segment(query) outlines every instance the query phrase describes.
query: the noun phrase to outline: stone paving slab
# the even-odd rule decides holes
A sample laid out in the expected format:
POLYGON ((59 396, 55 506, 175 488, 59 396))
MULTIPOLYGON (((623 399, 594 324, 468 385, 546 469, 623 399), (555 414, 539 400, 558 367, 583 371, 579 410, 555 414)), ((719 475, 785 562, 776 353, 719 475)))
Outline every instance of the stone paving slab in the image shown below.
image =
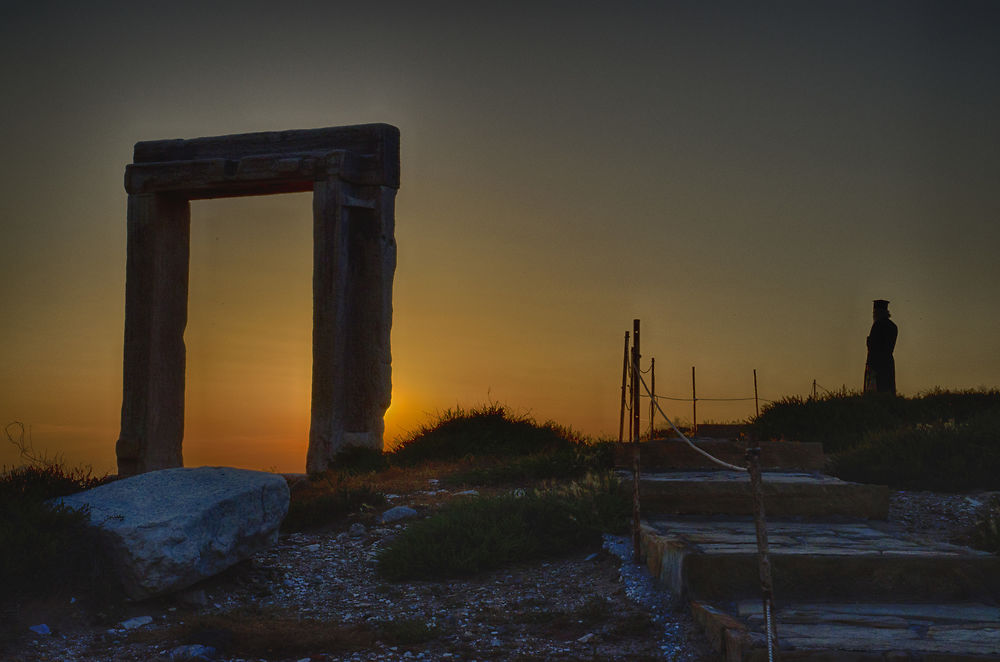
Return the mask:
MULTIPOLYGON (((764 472, 763 479, 765 509, 768 517, 836 517, 862 519, 887 519, 889 506, 889 489, 884 486, 853 483, 817 473, 791 472, 764 472)), ((685 471, 640 474, 640 493, 643 513, 693 515, 751 515, 753 506, 748 473, 734 471, 685 471)), ((623 482, 631 488, 631 474, 623 471, 623 482)))
MULTIPOLYGON (((799 603, 779 605, 776 612, 781 659, 866 661, 873 660, 987 660, 1000 658, 1000 607, 980 603, 906 604, 877 602, 873 603, 799 603)), ((766 660, 765 628, 761 600, 744 601, 724 609, 697 601, 691 604, 693 616, 705 630, 711 644, 727 660, 766 660)))
MULTIPOLYGON (((964 547, 908 538, 866 523, 768 522, 768 535, 775 594, 784 600, 988 601, 1000 600, 1000 557, 964 547)), ((725 602, 759 597, 757 546, 754 525, 750 519, 673 519, 645 521, 642 531, 642 555, 651 573, 667 586, 678 599, 725 602)))

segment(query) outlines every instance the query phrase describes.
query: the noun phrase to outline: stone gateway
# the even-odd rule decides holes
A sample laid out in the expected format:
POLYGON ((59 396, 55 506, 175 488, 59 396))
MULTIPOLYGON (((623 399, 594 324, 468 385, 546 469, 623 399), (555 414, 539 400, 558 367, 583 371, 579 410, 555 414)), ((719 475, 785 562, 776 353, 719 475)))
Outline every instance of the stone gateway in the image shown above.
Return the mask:
POLYGON ((128 194, 125 329, 121 432, 115 448, 120 477, 183 465, 182 444, 184 424, 185 350, 183 337, 187 318, 190 200, 212 198, 312 191, 314 228, 312 403, 306 467, 310 473, 326 470, 338 451, 351 444, 382 449, 383 417, 390 403, 392 284, 395 269, 394 206, 400 171, 398 128, 384 124, 363 125, 136 143, 132 163, 125 168, 125 188, 128 194))

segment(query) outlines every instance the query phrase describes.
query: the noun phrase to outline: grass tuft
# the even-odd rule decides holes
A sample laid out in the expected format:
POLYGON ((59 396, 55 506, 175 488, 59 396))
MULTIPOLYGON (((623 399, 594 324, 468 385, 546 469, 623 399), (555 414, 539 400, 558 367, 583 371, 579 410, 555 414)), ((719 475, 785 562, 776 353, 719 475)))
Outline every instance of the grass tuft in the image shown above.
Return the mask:
POLYGON ((513 563, 557 556, 586 547, 599 546, 602 533, 622 531, 627 522, 628 505, 618 492, 614 479, 609 475, 560 488, 521 494, 521 491, 498 497, 476 498, 451 503, 433 516, 412 524, 378 554, 378 568, 381 575, 391 581, 410 579, 441 579, 473 574, 513 563))

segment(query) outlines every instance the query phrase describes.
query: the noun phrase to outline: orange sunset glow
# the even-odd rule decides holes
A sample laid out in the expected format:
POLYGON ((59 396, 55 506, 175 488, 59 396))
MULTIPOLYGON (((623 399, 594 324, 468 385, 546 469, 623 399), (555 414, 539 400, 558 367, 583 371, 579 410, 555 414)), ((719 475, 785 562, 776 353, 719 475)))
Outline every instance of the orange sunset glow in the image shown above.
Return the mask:
MULTIPOLYGON (((752 398, 755 368, 762 399, 809 394, 814 380, 827 389, 861 388, 872 299, 887 298, 900 332, 895 357, 899 393, 995 386, 1000 382, 1000 260, 1000 38, 1000 11, 995 3, 904 2, 543 3, 491 5, 456 3, 308 3, 296 13, 272 3, 180 3, 167 9, 126 4, 13 6, 0 10, 3 52, 2 199, 0 425, 17 420, 30 427, 35 449, 113 472, 122 394, 126 197, 121 178, 137 141, 382 122, 400 127, 402 179, 395 206, 398 261, 393 290, 393 402, 386 416, 386 447, 443 410, 494 401, 593 436, 617 436, 623 334, 640 317, 644 363, 655 356, 657 392, 680 399, 691 395, 691 366, 697 366, 699 398, 752 398)), ((184 462, 303 472, 309 430, 312 314, 312 213, 310 192, 192 203, 184 462)), ((697 409, 701 420, 740 421, 753 415, 753 402, 706 402, 697 409)), ((0 466, 19 462, 16 449, 0 438, 0 466)), ((690 404, 671 401, 666 412, 690 421, 690 404)))

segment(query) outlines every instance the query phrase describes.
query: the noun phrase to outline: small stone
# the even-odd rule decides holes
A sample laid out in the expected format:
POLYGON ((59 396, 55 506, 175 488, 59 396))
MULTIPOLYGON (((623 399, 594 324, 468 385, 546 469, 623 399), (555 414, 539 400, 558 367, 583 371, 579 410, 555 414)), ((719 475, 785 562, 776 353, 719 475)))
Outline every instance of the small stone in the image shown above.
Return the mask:
POLYGON ((33 632, 40 635, 51 635, 51 630, 47 624, 41 624, 37 625, 31 626, 28 629, 33 632))
POLYGON ((317 552, 320 550, 320 546, 317 542, 316 544, 312 544, 305 547, 305 550, 309 552, 317 552))
POLYGON ((170 662, 203 662, 212 660, 217 652, 214 647, 197 644, 177 646, 169 652, 169 658, 170 662))
POLYGON ((575 640, 579 643, 587 643, 591 641, 595 636, 592 632, 584 635, 575 640))
POLYGON ((454 496, 478 496, 479 494, 478 490, 472 489, 468 489, 470 490, 466 490, 459 492, 455 493, 454 496))
POLYGON ((356 538, 364 537, 366 533, 366 529, 363 524, 359 523, 353 523, 348 532, 351 537, 356 538))
POLYGON ((127 630, 133 629, 147 625, 153 622, 153 618, 149 616, 139 616, 124 621, 119 624, 121 627, 127 630))
POLYGON ((390 523, 409 518, 416 517, 419 513, 414 509, 407 506, 396 506, 384 512, 381 517, 381 521, 384 523, 390 523))
POLYGON ((593 561, 598 558, 598 554, 596 553, 591 553, 591 554, 586 557, 585 557, 584 561, 587 562, 593 561))

